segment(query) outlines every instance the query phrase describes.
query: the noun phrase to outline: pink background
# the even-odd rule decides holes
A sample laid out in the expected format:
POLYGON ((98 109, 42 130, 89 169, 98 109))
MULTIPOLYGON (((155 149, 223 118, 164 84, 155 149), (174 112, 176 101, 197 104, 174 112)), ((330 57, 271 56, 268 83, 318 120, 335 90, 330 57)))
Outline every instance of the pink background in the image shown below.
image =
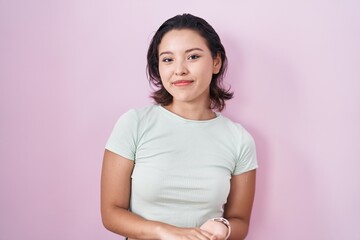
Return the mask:
POLYGON ((224 114, 243 124, 253 135, 257 143, 259 163, 257 191, 249 240, 301 240, 305 239, 352 240, 360 239, 360 67, 360 2, 355 0, 305 1, 274 0, 270 1, 166 1, 64 0, 60 1, 38 0, 0 0, 0 240, 22 239, 46 240, 83 239, 120 239, 102 227, 99 208, 99 182, 104 145, 118 116, 130 108, 150 105, 149 88, 145 73, 145 55, 152 34, 163 21, 178 13, 189 12, 203 17, 211 23, 221 36, 230 62, 227 80, 237 95, 229 104, 224 114))

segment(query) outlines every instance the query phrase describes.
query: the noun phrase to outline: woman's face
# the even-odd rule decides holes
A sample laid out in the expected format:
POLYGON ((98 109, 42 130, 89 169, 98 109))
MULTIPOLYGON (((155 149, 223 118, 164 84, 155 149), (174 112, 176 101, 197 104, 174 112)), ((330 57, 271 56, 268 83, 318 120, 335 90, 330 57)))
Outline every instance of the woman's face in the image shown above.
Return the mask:
POLYGON ((159 71, 162 83, 165 88, 173 97, 173 103, 182 102, 200 104, 208 104, 210 97, 210 91, 209 91, 212 75, 219 72, 221 65, 221 60, 220 56, 213 58, 204 38, 195 31, 187 29, 180 30, 172 30, 165 34, 162 39, 158 48, 159 58, 159 71))

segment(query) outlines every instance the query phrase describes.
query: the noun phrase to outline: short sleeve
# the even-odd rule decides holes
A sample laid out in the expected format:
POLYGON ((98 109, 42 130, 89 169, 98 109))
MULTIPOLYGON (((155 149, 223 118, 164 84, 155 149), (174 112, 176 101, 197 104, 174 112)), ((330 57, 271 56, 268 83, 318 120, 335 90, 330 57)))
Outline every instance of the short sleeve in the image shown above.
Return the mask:
POLYGON ((105 148, 108 150, 124 157, 131 160, 135 160, 137 140, 138 117, 135 110, 130 110, 124 114, 119 118, 114 127, 106 144, 105 148))
POLYGON ((245 129, 241 129, 241 145, 239 154, 233 174, 234 175, 238 175, 245 172, 256 169, 258 166, 257 159, 255 142, 253 138, 245 129))

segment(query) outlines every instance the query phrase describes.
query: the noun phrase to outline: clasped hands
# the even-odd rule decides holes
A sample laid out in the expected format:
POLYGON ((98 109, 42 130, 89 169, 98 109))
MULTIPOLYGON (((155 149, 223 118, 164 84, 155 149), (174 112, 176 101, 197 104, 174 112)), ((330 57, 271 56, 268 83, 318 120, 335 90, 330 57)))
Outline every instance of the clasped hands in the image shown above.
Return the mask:
POLYGON ((212 234, 210 240, 226 240, 227 235, 229 230, 227 226, 220 222, 219 222, 208 220, 202 225, 201 225, 200 229, 204 230, 212 234))
POLYGON ((163 240, 226 240, 229 233, 229 230, 227 226, 221 222, 210 220, 208 220, 198 228, 181 228, 167 225, 160 229, 160 239, 163 240))

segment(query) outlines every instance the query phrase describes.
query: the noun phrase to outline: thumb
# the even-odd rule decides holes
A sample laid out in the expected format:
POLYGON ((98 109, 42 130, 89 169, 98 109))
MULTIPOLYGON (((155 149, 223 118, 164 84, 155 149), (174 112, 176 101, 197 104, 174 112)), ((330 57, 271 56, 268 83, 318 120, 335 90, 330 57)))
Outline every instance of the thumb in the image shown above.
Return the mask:
POLYGON ((213 236, 211 236, 210 240, 217 240, 217 238, 214 234, 213 236))

